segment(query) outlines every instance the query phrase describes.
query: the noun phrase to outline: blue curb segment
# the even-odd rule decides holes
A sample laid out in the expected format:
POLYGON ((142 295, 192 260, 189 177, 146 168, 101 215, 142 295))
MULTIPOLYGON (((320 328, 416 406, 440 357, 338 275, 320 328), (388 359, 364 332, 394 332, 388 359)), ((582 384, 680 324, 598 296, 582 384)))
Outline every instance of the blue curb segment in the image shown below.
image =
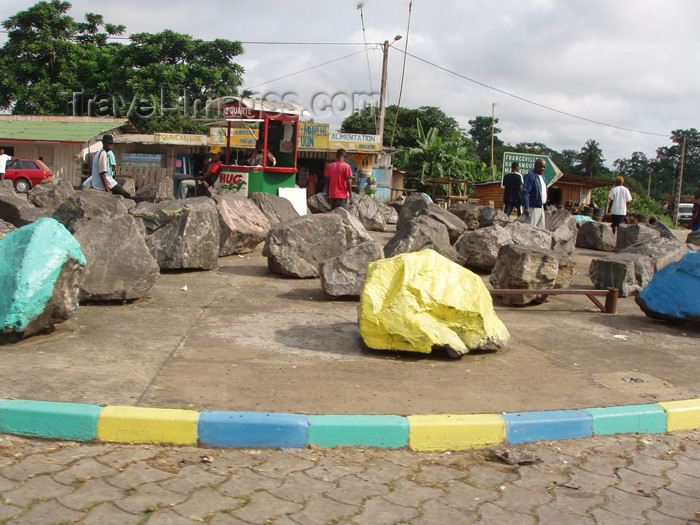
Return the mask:
POLYGON ((304 448, 307 443, 309 424, 309 418, 303 415, 276 413, 230 412, 220 411, 206 411, 200 413, 198 424, 198 435, 200 443, 204 446, 230 448, 304 448))
POLYGON ((588 437, 592 435, 592 425, 593 417, 588 413, 581 410, 562 410, 560 411, 541 411, 518 413, 508 413, 501 415, 506 423, 506 441, 510 444, 514 444, 544 440, 553 440, 588 437))

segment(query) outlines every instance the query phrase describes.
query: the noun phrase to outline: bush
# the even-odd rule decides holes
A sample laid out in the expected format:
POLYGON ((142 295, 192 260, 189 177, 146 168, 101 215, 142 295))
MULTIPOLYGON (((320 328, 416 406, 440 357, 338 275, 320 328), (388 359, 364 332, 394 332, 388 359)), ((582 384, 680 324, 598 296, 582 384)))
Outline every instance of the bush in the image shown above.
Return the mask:
MULTIPOLYGON (((645 195, 632 192, 633 200, 628 205, 628 212, 645 214, 662 215, 664 211, 663 206, 650 197, 645 195)), ((607 207, 609 188, 603 187, 598 188, 593 188, 591 200, 597 206, 605 209, 607 207)))

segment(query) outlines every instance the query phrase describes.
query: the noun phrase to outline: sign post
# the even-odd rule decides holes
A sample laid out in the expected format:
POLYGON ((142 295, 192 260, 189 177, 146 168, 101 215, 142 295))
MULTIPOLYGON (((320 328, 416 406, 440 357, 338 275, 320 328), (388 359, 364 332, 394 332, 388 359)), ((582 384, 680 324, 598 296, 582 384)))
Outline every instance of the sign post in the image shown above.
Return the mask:
POLYGON ((510 172, 510 169, 513 162, 518 162, 520 166, 520 172, 523 176, 534 168, 535 160, 541 158, 545 160, 546 166, 544 177, 548 187, 558 180, 563 174, 550 158, 544 155, 530 154, 510 152, 504 152, 502 180, 505 175, 510 172))

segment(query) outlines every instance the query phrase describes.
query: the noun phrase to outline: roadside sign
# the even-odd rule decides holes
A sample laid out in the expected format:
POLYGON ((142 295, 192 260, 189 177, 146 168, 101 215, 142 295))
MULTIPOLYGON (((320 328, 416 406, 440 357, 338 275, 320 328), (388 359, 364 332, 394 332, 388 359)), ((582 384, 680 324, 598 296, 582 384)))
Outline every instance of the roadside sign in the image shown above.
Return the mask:
POLYGON ((534 169, 535 160, 538 158, 544 158, 546 165, 544 175, 548 187, 558 180, 564 174, 560 170, 549 157, 543 155, 529 154, 510 152, 505 152, 503 162, 502 185, 504 176, 511 171, 511 166, 513 162, 518 162, 520 166, 519 172, 523 176, 534 169))

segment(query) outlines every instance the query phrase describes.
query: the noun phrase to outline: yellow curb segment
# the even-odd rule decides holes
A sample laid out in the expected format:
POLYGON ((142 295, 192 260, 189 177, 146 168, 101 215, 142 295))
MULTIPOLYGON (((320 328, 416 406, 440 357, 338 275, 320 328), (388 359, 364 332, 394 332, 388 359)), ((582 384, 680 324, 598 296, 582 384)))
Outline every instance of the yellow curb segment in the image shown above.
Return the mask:
POLYGON ((120 406, 106 406, 101 413, 97 428, 97 438, 103 441, 133 443, 166 443, 186 445, 197 445, 197 424, 199 412, 194 410, 166 409, 120 406))
POLYGON ((408 416, 409 424, 409 447, 415 451, 457 450, 475 448, 484 448, 501 444, 505 442, 505 421, 497 414, 469 414, 467 415, 418 415, 408 416))

